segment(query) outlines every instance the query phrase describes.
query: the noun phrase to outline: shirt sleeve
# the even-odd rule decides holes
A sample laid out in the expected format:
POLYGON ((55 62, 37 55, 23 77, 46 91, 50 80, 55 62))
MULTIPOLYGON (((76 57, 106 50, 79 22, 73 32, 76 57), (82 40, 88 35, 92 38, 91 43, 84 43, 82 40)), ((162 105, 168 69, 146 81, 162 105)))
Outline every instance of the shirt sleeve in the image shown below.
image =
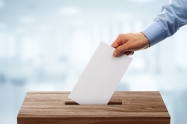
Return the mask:
POLYGON ((150 43, 150 46, 152 46, 168 37, 173 35, 179 28, 186 24, 187 24, 187 0, 170 0, 168 4, 162 6, 162 8, 161 13, 156 16, 151 24, 142 31, 144 34, 148 39, 150 43))

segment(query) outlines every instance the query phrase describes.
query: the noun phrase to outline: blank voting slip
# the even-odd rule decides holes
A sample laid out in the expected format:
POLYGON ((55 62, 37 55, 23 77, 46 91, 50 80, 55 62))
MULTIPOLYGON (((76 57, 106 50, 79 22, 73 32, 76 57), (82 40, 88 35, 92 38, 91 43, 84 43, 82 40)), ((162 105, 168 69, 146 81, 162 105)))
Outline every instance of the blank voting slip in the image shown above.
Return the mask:
POLYGON ((103 42, 101 42, 93 55, 85 69, 71 92, 69 96, 70 99, 76 102, 81 105, 88 104, 93 104, 91 105, 98 104, 108 104, 109 101, 114 92, 117 87, 117 86, 131 62, 132 58, 129 57, 125 55, 123 55, 119 57, 113 57, 113 53, 115 49, 113 48, 109 45, 103 42))

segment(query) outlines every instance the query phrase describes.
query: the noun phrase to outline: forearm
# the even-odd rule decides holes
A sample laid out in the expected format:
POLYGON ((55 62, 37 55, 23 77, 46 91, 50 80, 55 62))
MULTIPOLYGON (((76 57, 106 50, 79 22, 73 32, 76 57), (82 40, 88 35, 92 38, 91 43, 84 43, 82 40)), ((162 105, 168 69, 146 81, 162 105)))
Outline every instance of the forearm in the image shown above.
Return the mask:
POLYGON ((146 36, 149 41, 149 46, 152 46, 161 41, 165 39, 166 38, 166 34, 164 33, 166 33, 163 29, 158 22, 154 21, 149 25, 149 26, 142 31, 142 33, 146 36))
POLYGON ((154 19, 154 20, 147 28, 142 31, 149 40, 150 44, 150 46, 152 46, 157 43, 174 34, 179 28, 187 23, 187 0, 171 0, 170 3, 163 6, 162 9, 161 13, 157 15, 154 19))

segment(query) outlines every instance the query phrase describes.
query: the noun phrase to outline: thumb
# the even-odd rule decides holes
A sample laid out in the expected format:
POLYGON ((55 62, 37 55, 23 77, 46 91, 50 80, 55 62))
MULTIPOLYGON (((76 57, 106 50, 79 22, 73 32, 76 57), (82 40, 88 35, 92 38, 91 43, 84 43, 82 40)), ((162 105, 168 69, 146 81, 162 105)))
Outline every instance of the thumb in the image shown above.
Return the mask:
POLYGON ((118 47, 117 48, 114 52, 113 55, 115 57, 121 56, 123 54, 125 54, 123 53, 129 50, 128 47, 128 45, 126 44, 123 45, 118 47))

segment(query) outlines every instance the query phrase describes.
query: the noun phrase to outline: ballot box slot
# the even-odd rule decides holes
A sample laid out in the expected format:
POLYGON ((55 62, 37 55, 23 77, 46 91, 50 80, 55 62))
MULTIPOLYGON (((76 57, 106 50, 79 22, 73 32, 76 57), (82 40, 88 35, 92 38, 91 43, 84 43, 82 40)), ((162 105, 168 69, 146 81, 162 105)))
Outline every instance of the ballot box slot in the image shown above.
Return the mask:
MULTIPOLYGON (((109 101, 107 105, 122 105, 122 101, 109 101)), ((68 100, 70 101, 65 101, 65 105, 80 105, 74 101, 72 101, 68 100)))

